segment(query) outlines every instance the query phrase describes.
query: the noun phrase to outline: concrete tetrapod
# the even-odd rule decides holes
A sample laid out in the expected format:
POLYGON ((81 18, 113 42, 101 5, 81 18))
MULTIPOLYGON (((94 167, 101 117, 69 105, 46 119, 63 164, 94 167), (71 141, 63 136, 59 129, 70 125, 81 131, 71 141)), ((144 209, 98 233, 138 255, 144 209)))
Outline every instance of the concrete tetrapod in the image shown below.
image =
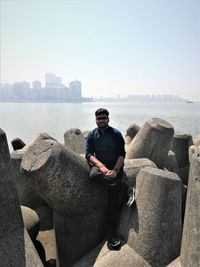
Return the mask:
POLYGON ((192 161, 194 156, 195 158, 200 152, 200 142, 199 142, 195 144, 190 146, 189 149, 189 160, 191 164, 192 161))
POLYGON ((135 124, 131 124, 126 131, 125 138, 124 136, 125 144, 128 145, 138 132, 140 129, 140 127, 139 126, 135 124))
POLYGON ((174 259, 179 255, 182 229, 181 212, 182 183, 177 174, 151 167, 142 168, 136 178, 136 204, 131 208, 124 207, 122 211, 119 226, 119 233, 123 240, 140 255, 152 266, 157 267, 163 267, 174 259))
POLYGON ((122 178, 122 182, 124 178, 125 175, 128 180, 129 185, 135 187, 136 181, 136 177, 140 170, 145 167, 150 166, 157 168, 157 167, 154 162, 146 158, 140 158, 136 159, 125 159, 124 164, 124 169, 125 173, 122 178))
POLYGON ((192 144, 193 146, 193 140, 191 135, 189 134, 184 133, 180 132, 175 132, 173 139, 172 138, 171 150, 175 153, 177 161, 179 168, 186 166, 189 164, 189 148, 192 144))
POLYGON ((174 132, 173 126, 166 121, 159 118, 153 118, 146 122, 141 128, 137 134, 130 143, 128 147, 126 156, 128 159, 139 158, 147 158, 153 161, 157 166, 159 168, 163 169, 164 167, 165 161, 168 157, 168 153, 173 136, 174 132))
POLYGON ((42 267, 43 265, 27 232, 24 227, 23 221, 18 198, 16 189, 14 185, 14 175, 13 170, 11 164, 9 152, 6 135, 4 131, 0 129, 0 215, 1 213, 0 220, 0 266, 3 267, 13 266, 18 267, 26 267, 35 266, 42 267))
POLYGON ((103 227, 105 218, 107 199, 107 195, 105 190, 89 181, 89 173, 90 169, 88 164, 85 159, 80 156, 59 143, 52 140, 43 140, 36 143, 26 152, 22 160, 21 167, 24 174, 31 184, 44 199, 53 210, 54 221, 54 225, 56 236, 60 266, 71 266, 104 238, 104 231, 103 227))
POLYGON ((85 153, 85 138, 83 134, 80 129, 74 128, 67 130, 64 134, 64 142, 66 147, 79 154, 81 154, 85 153))
POLYGON ((180 172, 176 158, 176 156, 174 152, 170 150, 168 154, 168 157, 165 162, 165 167, 168 171, 173 172, 175 172, 180 178, 180 172))
POLYGON ((189 148, 192 144, 193 146, 193 140, 191 135, 181 132, 176 132, 174 135, 171 146, 171 150, 175 153, 176 157, 180 172, 180 178, 181 178, 183 183, 186 185, 188 184, 189 168, 189 148))
POLYGON ((172 267, 176 267, 180 266, 185 267, 200 267, 200 152, 199 147, 196 147, 197 153, 194 153, 191 163, 189 176, 188 189, 186 204, 186 208, 185 215, 183 231, 181 246, 181 252, 180 257, 167 266, 172 267))
POLYGON ((20 170, 21 161, 23 156, 28 149, 29 148, 39 141, 42 140, 50 139, 55 140, 54 138, 50 136, 46 133, 39 133, 29 141, 26 145, 26 146, 19 150, 17 150, 11 153, 11 160, 13 168, 15 175, 15 183, 17 190, 20 203, 20 205, 22 205, 35 209, 42 206, 46 205, 45 201, 40 197, 31 185, 32 184, 28 183, 26 179, 20 170))

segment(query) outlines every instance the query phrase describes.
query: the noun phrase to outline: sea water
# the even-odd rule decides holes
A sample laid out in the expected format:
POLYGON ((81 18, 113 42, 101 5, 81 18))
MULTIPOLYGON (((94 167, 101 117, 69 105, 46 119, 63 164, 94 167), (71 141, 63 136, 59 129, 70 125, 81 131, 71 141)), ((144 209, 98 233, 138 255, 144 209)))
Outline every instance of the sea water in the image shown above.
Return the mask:
POLYGON ((96 127, 94 111, 101 107, 109 109, 110 115, 110 125, 120 130, 124 135, 127 128, 133 123, 141 126, 148 120, 154 117, 158 117, 167 121, 173 125, 175 131, 180 131, 191 134, 195 139, 200 133, 200 103, 172 102, 94 102, 72 103, 12 103, 0 102, 0 128, 6 132, 8 141, 10 146, 11 140, 17 137, 21 138, 25 143, 27 142, 38 133, 46 132, 60 142, 64 144, 64 135, 65 131, 71 128, 78 128, 82 131, 90 130, 96 127))

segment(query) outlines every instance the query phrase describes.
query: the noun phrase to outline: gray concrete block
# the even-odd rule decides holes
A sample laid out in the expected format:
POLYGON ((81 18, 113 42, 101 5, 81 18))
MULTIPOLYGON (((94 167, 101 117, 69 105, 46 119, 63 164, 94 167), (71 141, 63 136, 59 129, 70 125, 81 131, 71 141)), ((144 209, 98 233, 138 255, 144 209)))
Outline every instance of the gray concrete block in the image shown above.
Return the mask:
POLYGON ((25 152, 21 150, 17 150, 17 151, 11 153, 11 161, 12 165, 15 175, 15 180, 14 180, 17 191, 20 204, 21 205, 29 207, 33 209, 42 206, 46 204, 44 200, 38 194, 27 180, 23 174, 20 170, 21 161, 23 156, 25 152))
POLYGON ((24 267, 35 266, 42 267, 43 265, 31 241, 29 236, 24 227, 22 216, 16 189, 14 185, 13 178, 14 174, 11 163, 10 158, 6 135, 4 131, 0 129, 0 192, 0 215, 1 213, 0 222, 0 266, 3 267, 13 266, 18 267, 24 267))
POLYGON ((74 152, 68 149, 64 146, 52 140, 43 140, 38 142, 27 151, 22 159, 21 168, 28 181, 33 185, 36 190, 46 201, 53 211, 54 221, 60 266, 70 266, 96 245, 104 238, 104 224, 107 201, 107 194, 105 188, 98 187, 89 180, 89 174, 90 168, 86 160, 74 152))
POLYGON ((126 131, 125 138, 124 136, 125 142, 125 144, 128 145, 138 132, 140 129, 140 127, 139 126, 135 124, 131 124, 126 131))
POLYGON ((200 146, 200 135, 198 135, 194 140, 194 144, 197 146, 200 146))
POLYGON ((184 222, 183 235, 181 247, 181 253, 180 260, 183 267, 189 267, 200 266, 200 153, 193 158, 191 164, 189 176, 188 190, 187 195, 186 206, 184 222))
POLYGON ((193 156, 196 157, 196 155, 200 153, 200 143, 197 143, 197 145, 191 145, 189 148, 189 162, 191 163, 193 156))
POLYGON ((181 132, 175 132, 170 149, 175 153, 177 161, 179 168, 181 168, 188 165, 189 163, 189 148, 192 144, 193 146, 193 140, 191 135, 181 132))
POLYGON ((173 126, 166 121, 159 118, 153 118, 146 122, 141 128, 135 137, 131 142, 128 147, 126 156, 128 159, 137 158, 147 158, 151 160, 156 164, 158 168, 164 168, 164 164, 167 158, 171 142, 174 132, 173 126))
POLYGON ((173 260, 179 255, 182 230, 181 206, 182 190, 182 184, 180 179, 176 174, 151 167, 145 167, 138 173, 136 180, 136 204, 130 208, 125 207, 122 211, 119 227, 119 233, 125 242, 146 260, 150 265, 160 267, 165 266, 173 260))
POLYGON ((154 162, 146 158, 141 158, 137 159, 125 159, 124 164, 124 170, 126 175, 128 179, 128 182, 130 186, 135 186, 136 181, 136 177, 140 170, 145 167, 150 166, 157 168, 157 167, 154 162))
POLYGON ((168 171, 176 173, 180 178, 180 172, 179 167, 177 162, 175 153, 173 151, 169 151, 168 156, 168 157, 165 162, 165 167, 168 171))
POLYGON ((181 249, 180 256, 174 261, 170 263, 167 267, 199 267, 200 265, 200 206, 200 155, 198 146, 193 146, 196 150, 191 159, 191 163, 189 176, 188 189, 185 214, 183 231, 182 236, 181 249))
POLYGON ((31 208, 34 209, 38 207, 43 206, 46 204, 44 200, 37 193, 32 186, 27 180, 23 174, 20 170, 21 161, 26 151, 30 148, 36 143, 41 140, 51 139, 57 141, 52 137, 50 136, 46 133, 39 133, 30 140, 26 145, 26 146, 19 150, 17 150, 11 153, 11 160, 13 168, 15 175, 15 183, 17 190, 20 203, 20 205, 23 205, 31 208))
POLYGON ((98 244, 100 243, 105 236, 105 221, 106 211, 105 207, 100 204, 98 209, 95 210, 92 214, 88 214, 84 216, 80 216, 66 217, 54 213, 54 225, 55 229, 59 260, 61 267, 70 267, 81 258, 85 255, 98 244))
POLYGON ((38 142, 26 152, 22 160, 21 167, 22 172, 26 175, 26 177, 35 189, 45 200, 52 209, 58 213, 70 216, 75 216, 88 214, 94 211, 99 206, 100 194, 103 190, 89 181, 89 175, 90 167, 85 159, 61 144, 52 140, 43 140, 38 142))
POLYGON ((67 130, 64 134, 64 143, 67 148, 79 154, 84 154, 85 152, 85 138, 83 134, 80 129, 74 128, 67 130))

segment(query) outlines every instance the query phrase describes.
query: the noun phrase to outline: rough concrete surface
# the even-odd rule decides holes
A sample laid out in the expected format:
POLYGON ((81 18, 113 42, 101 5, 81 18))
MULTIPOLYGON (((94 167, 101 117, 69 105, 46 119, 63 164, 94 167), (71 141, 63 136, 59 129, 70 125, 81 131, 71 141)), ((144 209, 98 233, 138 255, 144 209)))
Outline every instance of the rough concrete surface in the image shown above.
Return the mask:
POLYGON ((125 138, 124 136, 125 142, 125 144, 128 145, 138 132, 140 129, 140 127, 139 126, 135 124, 131 124, 126 131, 125 138))
POLYGON ((145 167, 138 173, 136 180, 136 203, 130 208, 124 207, 121 213, 121 217, 119 227, 119 233, 124 241, 147 261, 150 265, 160 267, 165 266, 179 255, 182 229, 182 214, 181 210, 182 184, 180 179, 176 174, 151 167, 145 167))
POLYGON ((85 138, 83 134, 80 129, 74 128, 67 130, 64 135, 64 142, 66 147, 79 154, 83 154, 85 151, 85 138))
POLYGON ((195 267, 200 266, 200 153, 195 155, 194 154, 191 164, 188 187, 185 215, 184 222, 183 235, 181 247, 181 253, 180 260, 183 267, 195 267))
POLYGON ((135 186, 136 181, 136 177, 140 170, 145 167, 150 166, 157 168, 157 167, 154 162, 146 158, 141 158, 137 159, 125 159, 124 163, 124 167, 125 175, 127 176, 128 180, 130 186, 135 186))
POLYGON ((179 168, 186 166, 189 164, 189 148, 192 144, 193 146, 193 140, 191 135, 181 132, 175 132, 174 136, 172 140, 171 148, 170 149, 175 153, 177 161, 179 168))
POLYGON ((168 156, 170 146, 174 131, 173 126, 166 121, 159 118, 153 118, 146 122, 141 128, 137 134, 133 139, 129 145, 126 154, 126 158, 130 159, 137 158, 147 158, 153 161, 157 166, 157 167, 162 169, 164 168, 164 164, 168 156))
POLYGON ((3 267, 13 266, 18 267, 24 267, 35 266, 42 267, 43 265, 24 226, 20 207, 16 189, 14 185, 14 173, 12 168, 6 135, 4 131, 0 129, 0 192, 0 255, 0 266, 3 267))
POLYGON ((152 266, 150 265, 139 255, 131 248, 126 244, 123 243, 121 249, 116 251, 117 250, 109 250, 107 246, 105 240, 92 250, 89 253, 73 266, 74 267, 112 267, 144 267, 148 267, 152 266))
POLYGON ((101 188, 97 188, 94 184, 89 182, 89 173, 90 169, 85 159, 80 156, 76 153, 68 149, 64 146, 53 140, 43 140, 38 142, 26 152, 22 160, 21 169, 31 184, 40 195, 53 210, 60 214, 65 214, 69 216, 75 216, 88 214, 98 207, 100 196, 98 192, 103 192, 101 188))

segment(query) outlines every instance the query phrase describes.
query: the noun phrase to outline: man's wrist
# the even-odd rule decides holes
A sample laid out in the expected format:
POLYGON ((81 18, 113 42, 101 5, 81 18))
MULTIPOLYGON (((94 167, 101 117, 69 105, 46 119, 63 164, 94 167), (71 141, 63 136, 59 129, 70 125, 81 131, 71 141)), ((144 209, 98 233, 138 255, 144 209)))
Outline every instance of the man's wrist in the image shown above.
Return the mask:
POLYGON ((114 170, 118 173, 119 173, 119 169, 116 167, 114 167, 114 170))

